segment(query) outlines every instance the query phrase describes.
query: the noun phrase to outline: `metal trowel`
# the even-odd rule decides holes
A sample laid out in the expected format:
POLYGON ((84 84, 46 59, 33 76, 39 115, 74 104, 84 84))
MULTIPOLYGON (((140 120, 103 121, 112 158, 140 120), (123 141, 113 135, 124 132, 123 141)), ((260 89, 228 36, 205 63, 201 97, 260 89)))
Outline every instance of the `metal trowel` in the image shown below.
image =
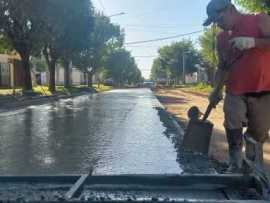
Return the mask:
POLYGON ((199 118, 202 114, 199 110, 199 108, 195 106, 191 107, 188 112, 189 122, 186 130, 184 136, 182 144, 182 149, 186 151, 191 152, 199 153, 207 155, 208 154, 211 137, 213 128, 213 124, 209 121, 207 121, 207 119, 210 113, 214 106, 211 104, 209 104, 205 113, 202 119, 199 118))

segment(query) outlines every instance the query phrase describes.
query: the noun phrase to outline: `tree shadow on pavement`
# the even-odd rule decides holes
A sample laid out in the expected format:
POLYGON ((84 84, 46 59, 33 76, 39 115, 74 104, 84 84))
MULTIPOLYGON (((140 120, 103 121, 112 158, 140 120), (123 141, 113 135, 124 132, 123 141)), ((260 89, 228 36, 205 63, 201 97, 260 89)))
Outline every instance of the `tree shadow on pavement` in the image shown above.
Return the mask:
POLYGON ((167 104, 173 104, 177 103, 178 104, 182 104, 187 103, 187 100, 183 98, 168 96, 157 96, 158 100, 162 103, 166 105, 167 104))

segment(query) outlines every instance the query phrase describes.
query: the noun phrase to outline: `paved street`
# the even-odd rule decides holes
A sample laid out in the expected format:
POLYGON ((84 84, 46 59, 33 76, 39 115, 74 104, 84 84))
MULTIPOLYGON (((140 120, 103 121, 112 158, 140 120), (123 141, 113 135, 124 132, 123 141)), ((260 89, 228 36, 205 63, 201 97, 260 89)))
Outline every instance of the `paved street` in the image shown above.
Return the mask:
POLYGON ((94 174, 125 174, 134 173, 136 174, 181 173, 181 169, 179 165, 176 161, 177 155, 174 145, 170 139, 165 134, 166 129, 160 120, 157 110, 154 108, 160 105, 158 101, 149 89, 134 89, 130 90, 116 90, 100 94, 88 96, 83 96, 72 99, 63 100, 49 104, 38 106, 31 106, 25 109, 0 114, 0 175, 7 175, 66 174, 75 174, 88 172, 90 168, 94 168, 94 174))

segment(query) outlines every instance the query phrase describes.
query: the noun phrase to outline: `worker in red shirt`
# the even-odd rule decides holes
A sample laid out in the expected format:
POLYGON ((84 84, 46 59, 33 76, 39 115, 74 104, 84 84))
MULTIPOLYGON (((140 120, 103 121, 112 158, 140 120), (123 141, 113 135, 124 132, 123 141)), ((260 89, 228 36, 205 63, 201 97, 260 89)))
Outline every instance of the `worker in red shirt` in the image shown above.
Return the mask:
MULTIPOLYGON (((219 65, 216 73, 214 89, 209 97, 209 102, 215 106, 222 98, 222 89, 224 84, 226 87, 226 94, 224 102, 224 107, 225 119, 224 123, 229 147, 229 165, 228 172, 240 172, 242 165, 242 141, 243 127, 247 127, 245 135, 256 141, 260 158, 259 164, 263 166, 263 144, 268 138, 268 132, 270 128, 270 17, 265 14, 243 14, 239 12, 230 0, 211 0, 207 7, 207 11, 208 19, 204 22, 204 26, 208 26, 212 23, 216 23, 223 31, 217 35, 217 48, 219 59, 219 65)), ((247 147, 246 152, 250 157, 258 155, 251 151, 247 147)))

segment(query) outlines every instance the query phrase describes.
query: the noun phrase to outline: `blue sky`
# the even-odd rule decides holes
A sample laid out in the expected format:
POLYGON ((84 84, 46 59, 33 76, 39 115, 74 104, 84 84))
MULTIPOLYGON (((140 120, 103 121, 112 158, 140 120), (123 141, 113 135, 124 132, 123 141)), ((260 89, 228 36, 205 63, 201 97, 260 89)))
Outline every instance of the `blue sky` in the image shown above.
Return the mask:
MULTIPOLYGON (((209 0, 130 0, 91 0, 97 10, 103 11, 105 15, 109 16, 121 12, 125 12, 125 15, 111 17, 111 21, 120 25, 125 30, 126 38, 126 42, 132 42, 167 37, 197 31, 203 29, 202 23, 206 18, 206 6, 209 0)), ((158 48, 180 40, 184 37, 174 39, 150 43, 131 45, 126 45, 127 50, 131 51, 132 56, 135 56, 136 61, 144 77, 148 79, 150 72, 154 57, 140 57, 143 56, 157 56, 157 52, 158 48)), ((198 36, 201 34, 195 34, 184 38, 193 40, 197 47, 198 45, 198 36)))

